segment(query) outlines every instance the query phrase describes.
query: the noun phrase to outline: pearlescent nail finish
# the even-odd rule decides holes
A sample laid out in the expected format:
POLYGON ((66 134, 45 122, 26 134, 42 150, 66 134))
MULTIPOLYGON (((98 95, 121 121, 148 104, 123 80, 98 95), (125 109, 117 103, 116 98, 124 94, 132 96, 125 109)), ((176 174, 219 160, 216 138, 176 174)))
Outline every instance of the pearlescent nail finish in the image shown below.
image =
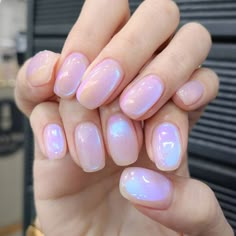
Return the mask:
POLYGON ((85 77, 78 89, 77 94, 77 98, 80 103, 84 106, 89 109, 94 109, 98 107, 104 103, 119 85, 122 79, 124 74, 122 69, 118 62, 112 59, 106 59, 93 68, 91 72, 85 77))
POLYGON ((181 142, 179 133, 178 128, 174 125, 170 123, 163 123, 155 129, 154 130, 153 135, 152 146, 154 158, 157 167, 161 170, 168 171, 177 169, 180 164, 181 158, 181 142))
POLYGON ((44 143, 46 152, 48 159, 59 159, 63 157, 64 156, 65 148, 65 137, 62 128, 57 124, 50 124, 46 126, 44 130, 44 143))
POLYGON ((85 172, 93 172, 97 171, 101 169, 105 166, 105 154, 103 141, 101 137, 101 135, 97 127, 94 123, 89 122, 85 122, 78 125, 75 131, 75 141, 77 154, 82 168, 85 172))
POLYGON ((127 89, 122 95, 120 100, 120 104, 122 111, 128 115, 128 116, 132 118, 136 118, 140 117, 146 113, 160 98, 163 92, 163 86, 161 81, 158 76, 153 75, 149 75, 139 80, 138 82, 131 86, 127 88, 127 89))
POLYGON ((165 207, 169 204, 172 197, 172 185, 170 181, 164 176, 154 171, 143 168, 131 167, 133 168, 128 168, 124 170, 121 176, 120 181, 120 190, 122 195, 129 200, 138 204, 155 208, 160 209, 167 208, 165 207))
POLYGON ((44 85, 50 81, 56 61, 58 60, 59 55, 50 51, 45 50, 38 53, 30 60, 27 70, 27 78, 31 85, 36 87, 44 85))
POLYGON ((185 84, 176 92, 177 96, 181 99, 184 104, 188 106, 188 105, 192 105, 198 101, 202 96, 204 92, 204 88, 202 84, 199 81, 195 80, 196 81, 192 80, 194 81, 190 81, 185 84))
POLYGON ((109 118, 107 125, 107 139, 109 151, 111 155, 111 156, 116 164, 122 166, 129 165, 133 163, 137 160, 138 156, 138 142, 136 132, 134 128, 133 124, 125 115, 121 114, 115 114, 109 118))
POLYGON ((86 70, 89 63, 87 58, 82 54, 78 53, 71 53, 65 60, 57 75, 55 84, 54 89, 55 94, 63 98, 72 97, 75 93, 80 83, 81 79, 83 75, 86 70))

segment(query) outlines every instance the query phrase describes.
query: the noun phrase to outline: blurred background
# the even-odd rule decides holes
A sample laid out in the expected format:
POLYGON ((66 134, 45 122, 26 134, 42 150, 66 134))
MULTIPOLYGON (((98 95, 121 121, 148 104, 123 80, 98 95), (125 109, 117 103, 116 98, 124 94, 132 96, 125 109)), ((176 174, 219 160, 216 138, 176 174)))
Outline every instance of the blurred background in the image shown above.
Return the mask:
MULTIPOLYGON (((0 0, 0 136, 0 236, 15 236, 24 235, 24 230, 31 223, 35 216, 33 197, 32 175, 33 143, 31 131, 27 121, 19 112, 15 106, 13 99, 13 91, 17 70, 26 58, 39 51, 47 49, 59 52, 69 31, 79 14, 84 0, 0 0)), ((220 77, 220 90, 216 100, 209 105, 198 123, 191 133, 189 141, 189 164, 192 176, 204 181, 214 190, 228 220, 236 231, 236 94, 236 0, 175 0, 181 9, 181 24, 191 21, 197 21, 205 25, 212 34, 213 46, 209 56, 204 65, 214 69, 220 77)), ((130 0, 130 6, 133 13, 141 0, 130 0)))
POLYGON ((26 43, 27 15, 27 5, 26 1, 20 0, 0 0, 0 235, 11 235, 18 236, 22 235, 23 203, 23 180, 24 182, 23 173, 24 158, 23 143, 24 139, 23 132, 23 117, 16 108, 13 97, 13 91, 17 72, 20 64, 23 63, 25 57, 27 41, 26 43))

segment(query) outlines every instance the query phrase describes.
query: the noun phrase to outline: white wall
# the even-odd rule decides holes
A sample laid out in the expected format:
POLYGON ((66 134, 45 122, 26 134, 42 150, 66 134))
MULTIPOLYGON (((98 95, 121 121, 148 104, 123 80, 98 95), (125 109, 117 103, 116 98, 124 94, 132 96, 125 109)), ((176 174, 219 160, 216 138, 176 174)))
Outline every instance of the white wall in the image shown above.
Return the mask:
POLYGON ((27 10, 26 9, 26 1, 22 0, 0 0, 0 45, 1 47, 3 41, 10 40, 13 42, 15 38, 16 32, 21 31, 25 31, 26 29, 27 10))

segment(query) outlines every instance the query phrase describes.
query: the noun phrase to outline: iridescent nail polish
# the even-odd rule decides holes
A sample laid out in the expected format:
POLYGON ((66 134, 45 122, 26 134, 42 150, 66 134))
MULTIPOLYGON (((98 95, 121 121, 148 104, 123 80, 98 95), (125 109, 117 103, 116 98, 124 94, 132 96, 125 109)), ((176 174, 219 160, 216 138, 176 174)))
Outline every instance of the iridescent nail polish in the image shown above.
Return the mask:
POLYGON ((87 58, 82 54, 78 53, 72 53, 66 58, 57 75, 54 88, 54 93, 63 98, 72 97, 75 93, 81 81, 81 79, 83 75, 86 70, 89 63, 87 58))
POLYGON ((64 157, 66 147, 64 134, 62 128, 57 124, 50 124, 46 126, 44 130, 44 142, 45 148, 47 155, 48 159, 52 159, 51 160, 55 159, 59 159, 63 157, 64 157))
POLYGON ((152 146, 154 159, 157 167, 161 170, 168 171, 177 169, 180 164, 181 160, 181 141, 178 129, 176 126, 171 123, 163 123, 154 129, 153 133, 152 146))
POLYGON ((104 168, 105 164, 105 154, 103 141, 100 133, 97 127, 94 123, 90 122, 83 122, 76 127, 75 134, 75 141, 77 154, 82 168, 85 172, 94 172, 104 168))
POLYGON ((27 70, 26 75, 27 75, 27 79, 31 85, 37 87, 37 86, 41 86, 47 84, 50 80, 51 79, 55 63, 56 63, 59 57, 59 55, 50 51, 45 50, 38 53, 30 60, 27 70))
POLYGON ((136 132, 133 125, 132 121, 124 115, 122 114, 115 114, 109 118, 107 125, 107 136, 108 148, 112 158, 116 164, 122 166, 129 165, 133 163, 137 160, 138 156, 138 142, 136 132))
POLYGON ((169 179, 162 175, 158 173, 148 169, 135 167, 131 167, 124 170, 121 176, 120 181, 120 190, 122 195, 129 200, 135 203, 145 206, 152 207, 157 209, 161 209, 166 208, 169 204, 172 198, 172 194, 173 190, 172 185, 169 179))
POLYGON ((106 59, 95 66, 83 80, 77 92, 77 98, 80 103, 85 107, 89 109, 94 109, 98 107, 104 103, 114 91, 118 86, 122 80, 124 74, 122 69, 118 62, 112 59, 106 59))
POLYGON ((160 79, 155 75, 148 75, 131 85, 125 90, 121 96, 120 103, 120 104, 122 111, 130 117, 135 119, 140 117, 145 114, 148 110, 152 108, 153 105, 157 103, 161 96, 164 90, 163 85, 160 79))
POLYGON ((177 96, 181 99, 184 104, 188 106, 191 105, 192 105, 198 101, 202 96, 204 92, 204 88, 202 84, 199 81, 195 80, 196 81, 192 80, 194 81, 190 81, 185 84, 176 92, 177 96))

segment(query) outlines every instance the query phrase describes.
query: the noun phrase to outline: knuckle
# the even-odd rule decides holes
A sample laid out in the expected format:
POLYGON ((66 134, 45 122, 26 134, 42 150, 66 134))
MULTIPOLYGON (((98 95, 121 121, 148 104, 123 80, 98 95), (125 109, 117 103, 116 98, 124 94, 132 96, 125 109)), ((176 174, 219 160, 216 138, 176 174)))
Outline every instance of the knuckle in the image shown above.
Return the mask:
POLYGON ((34 130, 36 119, 37 121, 39 116, 40 117, 43 111, 42 110, 42 105, 40 104, 36 106, 32 111, 29 118, 30 124, 33 130, 34 130))

